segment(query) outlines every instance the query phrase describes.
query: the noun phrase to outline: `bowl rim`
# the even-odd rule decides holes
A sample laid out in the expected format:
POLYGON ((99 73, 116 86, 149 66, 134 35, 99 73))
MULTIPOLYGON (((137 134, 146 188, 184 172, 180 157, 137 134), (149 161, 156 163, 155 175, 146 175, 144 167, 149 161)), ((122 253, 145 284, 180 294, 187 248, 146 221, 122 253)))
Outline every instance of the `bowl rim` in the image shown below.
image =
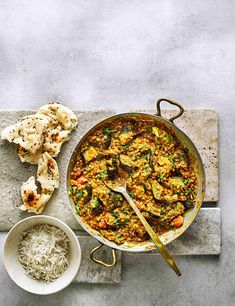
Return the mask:
MULTIPOLYGON (((4 266, 9 276, 17 286, 18 286, 24 290, 33 294, 40 295, 48 295, 56 293, 64 289, 71 284, 78 272, 81 264, 81 248, 80 243, 77 236, 75 234, 73 230, 65 223, 57 218, 51 216, 45 215, 37 215, 35 216, 30 216, 23 219, 18 222, 11 228, 7 234, 3 243, 2 250, 2 257, 4 266), (6 263, 6 244, 10 236, 15 230, 19 225, 25 222, 30 219, 44 219, 45 221, 50 220, 52 220, 59 224, 57 224, 53 225, 63 230, 64 229, 60 227, 61 223, 68 231, 71 235, 71 236, 74 240, 76 245, 76 249, 78 253, 75 268, 73 271, 71 279, 68 280, 62 283, 62 286, 60 286, 54 290, 50 292, 38 292, 29 288, 22 287, 21 283, 13 277, 9 271, 8 265, 6 263)), ((46 222, 43 224, 47 224, 52 225, 46 222)), ((63 276, 63 274, 58 278, 58 279, 63 276)), ((32 225, 27 228, 29 228, 34 225, 32 225)), ((68 237, 70 241, 71 241, 70 237, 68 237)))

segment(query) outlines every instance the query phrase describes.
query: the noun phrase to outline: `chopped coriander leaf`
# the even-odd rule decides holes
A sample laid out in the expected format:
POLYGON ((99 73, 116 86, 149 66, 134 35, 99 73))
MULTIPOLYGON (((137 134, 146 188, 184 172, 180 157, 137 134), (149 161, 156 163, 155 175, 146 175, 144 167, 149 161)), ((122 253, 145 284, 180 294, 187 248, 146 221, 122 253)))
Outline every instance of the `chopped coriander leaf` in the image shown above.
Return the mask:
POLYGON ((186 185, 188 183, 188 179, 183 179, 182 182, 186 185))
POLYGON ((151 173, 149 170, 145 169, 146 176, 145 180, 147 180, 149 177, 151 173))
POLYGON ((121 133, 127 133, 131 131, 131 128, 128 126, 126 126, 122 128, 120 132, 121 133))
POLYGON ((77 187, 75 186, 71 186, 70 185, 69 190, 68 192, 70 196, 75 194, 77 187))
POLYGON ((176 165, 176 162, 175 157, 171 157, 169 158, 172 162, 173 167, 177 166, 176 165))
POLYGON ((123 221, 127 223, 131 221, 127 218, 123 218, 125 219, 123 221))
POLYGON ((117 233, 116 238, 118 238, 118 239, 122 237, 122 234, 121 233, 117 233))
POLYGON ((104 136, 105 134, 107 136, 114 132, 116 132, 116 130, 110 127, 105 128, 102 132, 104 136))
POLYGON ((119 156, 117 155, 111 155, 111 158, 115 159, 119 159, 119 156))
POLYGON ((130 211, 123 208, 122 207, 121 212, 124 214, 130 214, 130 211))
POLYGON ((113 223, 114 226, 118 228, 120 226, 119 223, 120 219, 118 216, 118 219, 117 217, 113 223))
POLYGON ((111 213, 115 218, 119 218, 120 220, 120 218, 117 212, 113 210, 111 213))
POLYGON ((76 193, 76 197, 81 199, 83 196, 83 192, 84 191, 80 190, 76 193))
POLYGON ((171 143, 171 138, 170 134, 166 132, 166 137, 169 143, 170 141, 171 143))
POLYGON ((189 194, 192 195, 194 195, 195 194, 193 190, 190 188, 189 190, 189 194))
POLYGON ((124 145, 122 145, 120 146, 124 149, 128 149, 130 145, 128 144, 124 145))
POLYGON ((160 173, 159 178, 162 180, 163 179, 165 175, 162 173, 160 173))
POLYGON ((146 130, 148 134, 151 134, 152 133, 152 129, 150 127, 146 127, 146 130))
POLYGON ((101 179, 106 176, 107 176, 107 172, 106 171, 102 171, 98 173, 96 177, 99 179, 101 179))
POLYGON ((99 206, 99 200, 98 199, 94 199, 92 200, 91 201, 91 206, 90 204, 91 209, 93 209, 99 206))
POLYGON ((128 191, 129 196, 133 199, 135 198, 135 196, 133 192, 132 191, 128 191))
POLYGON ((75 207, 77 214, 80 215, 80 204, 77 204, 75 207))

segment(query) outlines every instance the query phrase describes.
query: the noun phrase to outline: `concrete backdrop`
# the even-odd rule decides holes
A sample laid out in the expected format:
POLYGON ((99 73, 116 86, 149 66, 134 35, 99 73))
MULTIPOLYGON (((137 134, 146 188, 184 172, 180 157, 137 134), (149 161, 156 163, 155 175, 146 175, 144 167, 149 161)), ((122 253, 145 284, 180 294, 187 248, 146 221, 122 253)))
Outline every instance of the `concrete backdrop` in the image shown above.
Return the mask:
MULTIPOLYGON (((148 256, 123 256, 123 282, 119 285, 72 285, 63 291, 51 296, 39 297, 25 292, 19 288, 10 280, 0 260, 0 306, 29 305, 185 305, 235 305, 235 212, 234 195, 235 163, 235 0, 179 1, 172 0, 158 1, 70 0, 11 0, 0 0, 0 109, 34 109, 51 100, 58 100, 75 109, 114 108, 120 111, 132 108, 153 108, 155 99, 162 96, 173 98, 189 108, 215 108, 219 109, 220 125, 220 200, 219 204, 222 210, 223 236, 222 253, 220 257, 178 257, 177 261, 184 272, 180 280, 167 268, 160 257, 148 256)), ((1 234, 1 244, 5 236, 1 234)))

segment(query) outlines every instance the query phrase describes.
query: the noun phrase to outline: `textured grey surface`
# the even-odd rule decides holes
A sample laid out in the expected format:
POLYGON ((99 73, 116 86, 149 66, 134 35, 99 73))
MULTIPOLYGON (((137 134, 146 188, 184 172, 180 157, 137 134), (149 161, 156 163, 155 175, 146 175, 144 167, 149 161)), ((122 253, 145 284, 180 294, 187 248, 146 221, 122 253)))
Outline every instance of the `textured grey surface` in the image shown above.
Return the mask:
MULTIPOLYGON (((214 306, 232 306, 235 302, 235 252, 234 229, 235 218, 234 195, 235 165, 235 85, 235 6, 234 1, 228 0, 189 1, 119 0, 82 1, 78 0, 43 0, 39 1, 11 0, 3 0, 0 4, 0 67, 0 109, 35 109, 50 100, 58 99, 74 109, 86 109, 111 107, 119 111, 130 109, 151 109, 156 98, 162 96, 172 98, 180 102, 187 108, 217 108, 220 119, 220 205, 222 216, 222 252, 220 256, 180 256, 175 258, 183 273, 180 279, 175 276, 159 256, 131 256, 123 254, 122 281, 120 285, 101 285, 73 284, 63 291, 54 295, 41 297, 24 292, 11 281, 5 271, 0 257, 0 285, 1 289, 0 306, 63 305, 131 305, 214 306)), ((2 244, 5 235, 1 233, 0 238, 2 244)))
MULTIPOLYGON (((0 198, 0 231, 9 230, 15 223, 29 215, 29 214, 19 210, 19 207, 22 203, 20 192, 20 187, 30 176, 36 172, 37 166, 31 166, 26 163, 21 163, 16 152, 16 146, 10 144, 6 141, 0 140, 0 159, 2 162, 0 165, 0 170, 2 174, 0 178, 0 193, 5 194, 4 198, 0 198)), ((182 118, 177 120, 176 124, 191 137, 199 149, 205 165, 207 185, 205 199, 207 201, 216 201, 218 198, 218 162, 217 113, 213 110, 191 110, 185 112, 182 118)), ((95 124, 101 120, 115 113, 114 111, 100 111, 76 112, 79 118, 79 124, 76 130, 74 131, 70 140, 62 146, 62 149, 57 159, 60 172, 60 188, 54 192, 53 196, 43 212, 45 214, 56 217, 67 223, 70 227, 76 230, 80 230, 81 228, 73 216, 70 208, 66 190, 66 184, 67 166, 71 155, 76 145, 84 133, 95 124)), ((16 122, 22 117, 31 112, 19 111, 20 112, 6 111, 2 111, 0 114, 0 132, 5 127, 16 122)), ((172 111, 166 111, 162 114, 167 118, 172 115, 172 111)), ((155 111, 149 111, 151 114, 155 111)))

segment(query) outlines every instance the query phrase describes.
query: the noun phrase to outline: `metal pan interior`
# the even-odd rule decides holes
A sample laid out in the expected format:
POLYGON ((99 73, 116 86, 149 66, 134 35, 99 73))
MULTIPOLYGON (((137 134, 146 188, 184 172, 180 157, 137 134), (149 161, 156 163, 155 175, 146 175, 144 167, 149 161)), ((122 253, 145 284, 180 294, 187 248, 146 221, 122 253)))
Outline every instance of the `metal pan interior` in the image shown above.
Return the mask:
MULTIPOLYGON (((70 174, 74 166, 76 160, 77 152, 81 146, 92 133, 98 128, 107 123, 111 123, 114 119, 123 118, 135 118, 141 120, 153 120, 157 123, 160 124, 173 131, 178 139, 189 151, 191 161, 194 165, 195 171, 198 177, 198 190, 196 198, 196 204, 194 208, 186 212, 184 216, 184 224, 179 228, 175 230, 171 230, 161 235, 160 238, 165 245, 171 242, 183 234, 193 221, 200 210, 204 195, 205 181, 205 174, 203 164, 198 150, 188 136, 168 120, 161 117, 148 114, 138 113, 123 113, 108 118, 100 122, 88 131, 80 140, 73 152, 69 162, 67 174, 67 190, 68 192, 70 178, 70 174)), ((75 217, 84 230, 102 243, 112 248, 124 251, 135 252, 142 252, 156 249, 155 245, 151 241, 147 241, 140 243, 126 243, 119 245, 106 239, 97 231, 92 228, 82 220, 75 210, 75 206, 72 199, 69 196, 70 203, 75 217)))

